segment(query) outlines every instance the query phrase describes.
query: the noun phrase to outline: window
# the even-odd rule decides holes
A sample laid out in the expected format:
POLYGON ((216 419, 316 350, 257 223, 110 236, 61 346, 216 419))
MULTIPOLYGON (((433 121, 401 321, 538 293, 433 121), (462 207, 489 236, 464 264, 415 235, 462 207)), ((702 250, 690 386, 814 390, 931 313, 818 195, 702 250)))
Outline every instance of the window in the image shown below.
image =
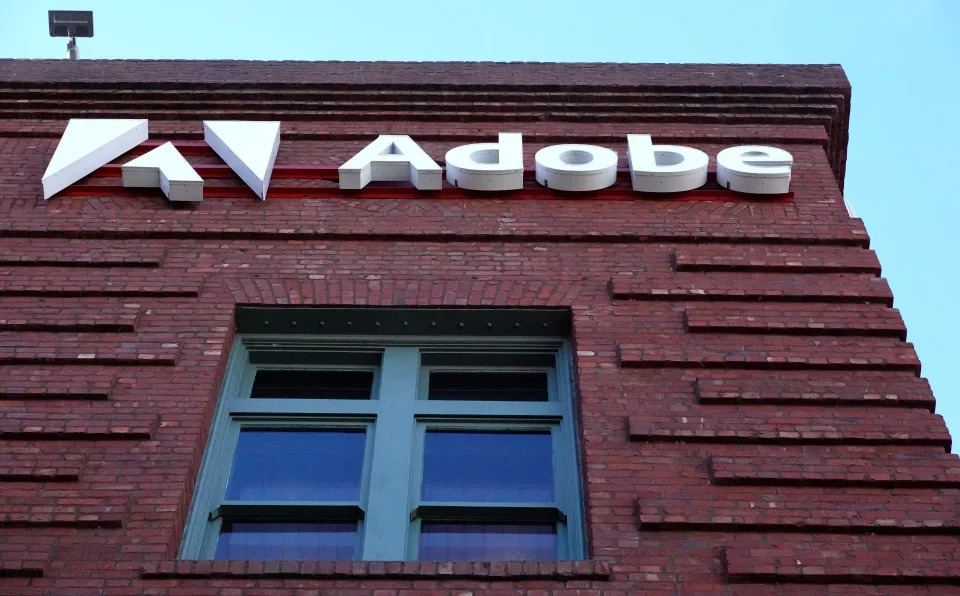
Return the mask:
POLYGON ((232 352, 181 549, 181 558, 241 560, 522 560, 575 559, 584 557, 579 473, 572 405, 572 381, 564 311, 516 311, 385 309, 256 309, 255 316, 241 312, 239 338, 232 352), (273 335, 249 332, 262 326, 285 328, 298 316, 304 317, 296 333, 273 335))

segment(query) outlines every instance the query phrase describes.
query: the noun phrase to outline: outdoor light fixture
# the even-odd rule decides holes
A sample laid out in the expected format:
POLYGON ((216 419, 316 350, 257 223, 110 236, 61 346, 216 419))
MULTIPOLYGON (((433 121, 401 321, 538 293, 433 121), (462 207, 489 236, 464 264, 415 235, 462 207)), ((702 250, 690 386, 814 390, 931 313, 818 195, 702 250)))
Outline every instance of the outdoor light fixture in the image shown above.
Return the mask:
POLYGON ((78 60, 79 54, 75 37, 93 37, 94 33, 93 24, 93 11, 77 11, 49 10, 48 15, 49 33, 50 37, 65 37, 69 38, 67 46, 67 58, 71 60, 78 60))

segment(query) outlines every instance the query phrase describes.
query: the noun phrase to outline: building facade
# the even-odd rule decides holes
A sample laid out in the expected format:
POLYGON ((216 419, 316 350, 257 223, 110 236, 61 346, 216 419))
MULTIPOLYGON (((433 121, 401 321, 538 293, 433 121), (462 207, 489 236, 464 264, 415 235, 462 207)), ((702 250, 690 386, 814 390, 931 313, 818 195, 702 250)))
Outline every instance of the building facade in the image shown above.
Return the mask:
MULTIPOLYGON (((955 594, 960 578, 960 466, 862 222, 849 214, 842 199, 851 91, 839 66, 0 60, 0 594, 20 595, 595 594, 955 594), (443 181, 429 163, 406 164, 412 148, 395 139, 377 150, 371 184, 345 182, 343 166, 381 135, 407 135, 438 165, 455 146, 497 142, 499 133, 522 133, 521 189, 486 192, 443 181), (710 156, 710 178, 698 189, 672 193, 637 192, 631 186, 627 136, 643 134, 659 144, 693 147, 710 156), (537 152, 557 144, 589 144, 617 152, 616 176, 600 190, 563 191, 533 171, 537 152), (789 191, 757 195, 716 182, 717 154, 734 146, 766 146, 790 152, 789 191), (100 120, 127 120, 119 133, 100 120), (280 122, 276 139, 263 122, 280 122)), ((574 166, 597 160, 575 148, 564 157, 574 166)))

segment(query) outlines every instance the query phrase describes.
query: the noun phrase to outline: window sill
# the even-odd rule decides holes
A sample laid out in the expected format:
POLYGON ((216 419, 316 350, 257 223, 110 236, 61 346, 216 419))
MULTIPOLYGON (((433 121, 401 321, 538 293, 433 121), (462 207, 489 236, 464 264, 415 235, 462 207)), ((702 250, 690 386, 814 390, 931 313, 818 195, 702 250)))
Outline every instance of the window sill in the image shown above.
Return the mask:
POLYGON ((142 568, 141 577, 145 579, 268 578, 330 579, 349 578, 416 579, 426 578, 471 579, 484 581, 527 580, 607 580, 611 574, 608 562, 592 560, 560 561, 455 562, 381 561, 204 561, 181 560, 147 563, 142 568))

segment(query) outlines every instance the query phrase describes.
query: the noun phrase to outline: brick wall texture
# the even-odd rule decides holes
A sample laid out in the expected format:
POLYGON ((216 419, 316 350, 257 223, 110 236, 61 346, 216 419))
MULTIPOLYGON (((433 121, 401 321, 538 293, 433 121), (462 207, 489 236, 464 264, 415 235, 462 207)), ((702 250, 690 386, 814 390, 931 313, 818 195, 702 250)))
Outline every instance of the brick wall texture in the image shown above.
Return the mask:
POLYGON ((0 595, 255 595, 264 596, 432 594, 627 595, 955 594, 960 578, 960 460, 950 453, 950 439, 861 221, 847 215, 842 197, 850 102, 849 83, 839 66, 225 62, 0 60, 0 595), (237 305, 560 306, 572 311, 589 560, 527 563, 375 562, 205 562, 175 560, 231 343, 237 305), (340 193, 331 179, 304 180, 292 169, 271 188, 301 190, 264 201, 230 190, 242 185, 202 143, 202 118, 283 120, 278 166, 338 166, 380 133, 410 134, 439 162, 454 145, 495 140, 496 132, 523 132, 528 169, 537 148, 560 142, 587 142, 618 150, 625 168, 626 133, 650 133, 658 142, 694 145, 712 155, 733 144, 760 143, 784 147, 796 158, 790 200, 762 201, 720 191, 712 200, 548 197, 420 196, 410 190, 340 193), (216 173, 204 203, 175 207, 157 190, 121 191, 108 166, 51 201, 42 200, 40 179, 69 117, 147 117, 153 140, 173 140, 194 163, 216 173))

